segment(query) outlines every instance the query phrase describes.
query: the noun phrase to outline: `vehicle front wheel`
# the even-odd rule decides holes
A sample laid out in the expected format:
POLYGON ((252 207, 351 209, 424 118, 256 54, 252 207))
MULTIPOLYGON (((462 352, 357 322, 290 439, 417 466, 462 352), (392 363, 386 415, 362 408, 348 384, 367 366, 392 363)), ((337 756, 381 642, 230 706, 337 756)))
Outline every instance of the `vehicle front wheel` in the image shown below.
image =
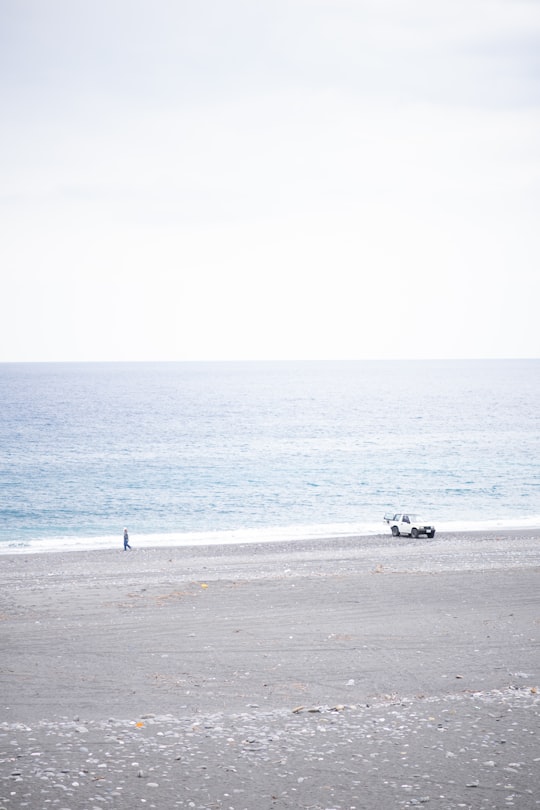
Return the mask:
POLYGON ((414 538, 418 538, 418 531, 416 528, 412 528, 411 531, 411 536, 414 538))
POLYGON ((400 534, 399 530, 397 526, 392 526, 392 529, 391 529, 393 537, 398 537, 400 534))

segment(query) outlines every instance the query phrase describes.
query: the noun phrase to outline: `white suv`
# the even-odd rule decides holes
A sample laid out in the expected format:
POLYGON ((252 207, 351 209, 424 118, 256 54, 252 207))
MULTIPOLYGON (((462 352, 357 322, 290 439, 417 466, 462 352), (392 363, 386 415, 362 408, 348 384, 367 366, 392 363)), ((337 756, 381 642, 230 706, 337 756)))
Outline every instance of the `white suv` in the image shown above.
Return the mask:
POLYGON ((415 514, 407 513, 401 513, 391 514, 384 514, 384 521, 390 526, 393 536, 409 535, 415 538, 422 534, 426 535, 430 538, 433 538, 435 534, 435 526, 432 524, 427 524, 415 514))

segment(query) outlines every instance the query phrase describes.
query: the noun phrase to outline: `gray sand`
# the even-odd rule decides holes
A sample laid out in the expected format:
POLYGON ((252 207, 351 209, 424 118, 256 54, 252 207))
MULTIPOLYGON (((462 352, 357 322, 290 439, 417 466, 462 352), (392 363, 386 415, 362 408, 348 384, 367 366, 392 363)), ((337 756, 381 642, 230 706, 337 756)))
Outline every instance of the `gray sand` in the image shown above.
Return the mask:
POLYGON ((539 533, 503 532, 436 536, 435 540, 378 537, 224 547, 119 550, 61 554, 1 556, 0 631, 3 651, 0 669, 0 809, 186 808, 228 810, 302 808, 313 810, 351 810, 424 806, 435 808, 540 808, 540 676, 539 533))

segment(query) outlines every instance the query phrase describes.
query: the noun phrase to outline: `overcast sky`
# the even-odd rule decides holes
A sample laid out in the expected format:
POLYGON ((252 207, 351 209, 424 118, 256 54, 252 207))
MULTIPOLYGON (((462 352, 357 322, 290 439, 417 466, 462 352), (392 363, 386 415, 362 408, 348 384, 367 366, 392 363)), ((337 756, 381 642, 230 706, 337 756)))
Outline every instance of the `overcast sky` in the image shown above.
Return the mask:
POLYGON ((0 0, 0 264, 1 282, 0 361, 524 357, 540 357, 540 2, 533 0, 0 0))

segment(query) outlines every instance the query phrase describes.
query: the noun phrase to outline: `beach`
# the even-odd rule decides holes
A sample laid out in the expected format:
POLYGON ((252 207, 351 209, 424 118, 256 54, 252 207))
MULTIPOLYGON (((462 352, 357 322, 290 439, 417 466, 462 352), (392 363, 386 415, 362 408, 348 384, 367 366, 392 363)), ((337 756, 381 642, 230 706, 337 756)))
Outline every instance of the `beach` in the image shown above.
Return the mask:
POLYGON ((540 602, 540 531, 438 533, 433 540, 377 536, 259 544, 142 549, 133 535, 131 551, 118 550, 1 555, 0 633, 2 638, 0 741, 0 809, 186 808, 227 810, 286 809, 339 810, 425 806, 436 808, 540 808, 540 602))

